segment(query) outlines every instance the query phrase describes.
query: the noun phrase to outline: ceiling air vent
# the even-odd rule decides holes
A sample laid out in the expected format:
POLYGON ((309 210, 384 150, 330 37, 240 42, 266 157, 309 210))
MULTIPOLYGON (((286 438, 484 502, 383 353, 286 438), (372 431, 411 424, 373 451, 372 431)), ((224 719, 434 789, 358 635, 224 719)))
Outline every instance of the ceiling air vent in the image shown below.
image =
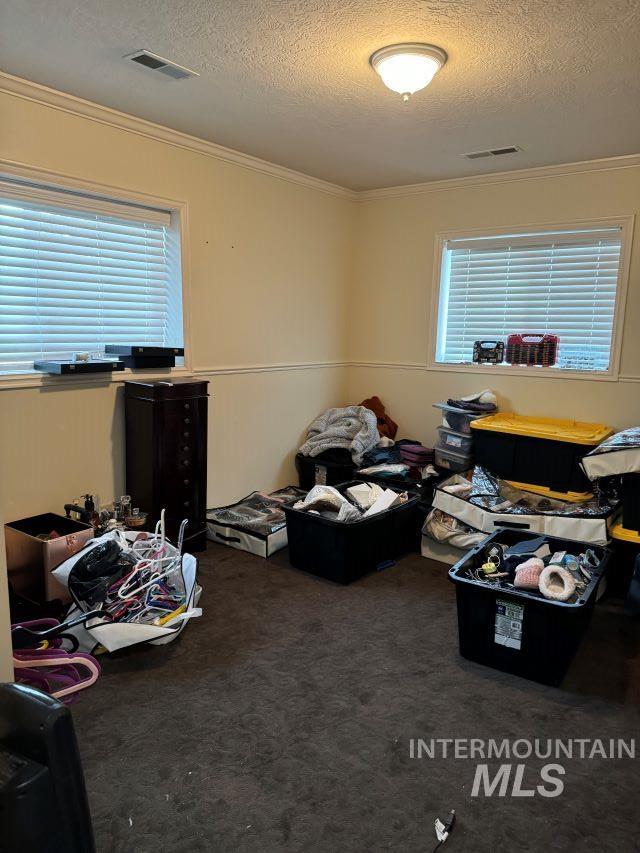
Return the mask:
POLYGON ((201 76, 197 72, 170 61, 158 55, 146 50, 140 50, 123 57, 140 65, 174 79, 182 79, 201 76))
POLYGON ((466 153, 461 156, 472 160, 499 156, 516 153, 522 150, 519 146, 509 146, 505 147, 497 148, 480 151, 466 153))

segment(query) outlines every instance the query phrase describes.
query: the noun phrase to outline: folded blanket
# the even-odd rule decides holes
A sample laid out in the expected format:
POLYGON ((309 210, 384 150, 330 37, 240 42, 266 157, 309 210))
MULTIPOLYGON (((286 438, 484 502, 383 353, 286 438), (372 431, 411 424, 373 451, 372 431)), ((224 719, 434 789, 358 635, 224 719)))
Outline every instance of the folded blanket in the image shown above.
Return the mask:
POLYGON ((320 415, 309 427, 307 439, 299 451, 304 455, 314 457, 331 448, 347 448, 351 453, 353 462, 357 465, 361 465, 363 455, 377 445, 379 438, 376 415, 363 406, 351 406, 344 408, 332 408, 320 415))

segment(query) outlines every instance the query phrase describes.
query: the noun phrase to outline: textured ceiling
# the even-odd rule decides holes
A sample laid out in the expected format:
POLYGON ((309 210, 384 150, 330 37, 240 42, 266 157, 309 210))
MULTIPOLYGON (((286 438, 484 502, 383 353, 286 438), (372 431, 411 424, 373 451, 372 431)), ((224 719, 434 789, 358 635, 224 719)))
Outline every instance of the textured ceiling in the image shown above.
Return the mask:
POLYGON ((351 188, 363 189, 632 153, 640 149, 640 4, 635 0, 4 0, 0 4, 0 62, 2 70, 351 188), (428 41, 444 47, 450 59, 431 85, 406 104, 384 87, 367 62, 374 49, 399 41, 428 41), (201 78, 175 82, 122 59, 123 55, 143 47, 198 71, 201 78), (467 161, 458 156, 465 151, 519 144, 525 151, 486 161, 467 161))

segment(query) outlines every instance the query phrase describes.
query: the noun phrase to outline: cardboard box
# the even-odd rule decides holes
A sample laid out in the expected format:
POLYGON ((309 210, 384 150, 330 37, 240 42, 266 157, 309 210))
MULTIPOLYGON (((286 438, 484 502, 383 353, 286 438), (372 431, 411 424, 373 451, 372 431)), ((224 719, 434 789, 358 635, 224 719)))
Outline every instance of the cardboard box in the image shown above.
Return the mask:
POLYGON ((43 602, 58 598, 64 601, 70 600, 68 591, 51 576, 51 571, 69 557, 81 550, 94 536, 94 530, 91 525, 52 513, 46 513, 5 524, 5 539, 8 577, 16 593, 37 602, 43 602), (45 541, 38 538, 38 534, 48 534, 54 531, 59 534, 58 538, 45 541))

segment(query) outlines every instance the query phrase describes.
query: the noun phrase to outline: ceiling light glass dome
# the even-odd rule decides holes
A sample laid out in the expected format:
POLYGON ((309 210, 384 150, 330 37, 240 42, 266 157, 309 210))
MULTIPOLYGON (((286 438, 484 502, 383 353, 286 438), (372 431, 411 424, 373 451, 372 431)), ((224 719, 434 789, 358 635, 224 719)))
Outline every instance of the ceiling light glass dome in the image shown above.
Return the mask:
POLYGON ((393 45, 382 48, 373 53, 369 62, 388 88, 402 95, 404 101, 408 101, 411 95, 427 86, 447 60, 447 54, 441 48, 431 45, 419 43, 406 43, 393 45))

